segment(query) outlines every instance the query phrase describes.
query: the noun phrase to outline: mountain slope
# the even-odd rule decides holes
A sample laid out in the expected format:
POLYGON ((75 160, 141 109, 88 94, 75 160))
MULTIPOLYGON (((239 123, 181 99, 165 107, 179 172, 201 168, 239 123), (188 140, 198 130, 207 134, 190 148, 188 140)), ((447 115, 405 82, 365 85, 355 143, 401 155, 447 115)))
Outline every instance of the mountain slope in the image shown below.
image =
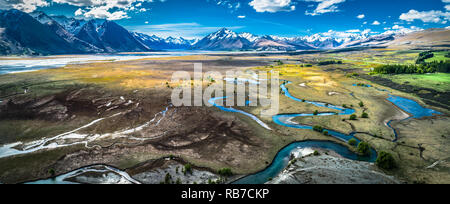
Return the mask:
POLYGON ((428 29, 425 30, 397 36, 394 40, 385 43, 383 44, 392 48, 405 49, 450 49, 450 29, 428 29))
POLYGON ((88 22, 81 27, 78 32, 75 36, 80 39, 97 47, 101 49, 106 50, 102 41, 100 38, 98 32, 97 34, 97 29, 95 24, 92 19, 91 21, 88 22))
POLYGON ((95 44, 92 43, 79 38, 73 34, 69 32, 61 25, 57 22, 51 17, 42 12, 36 12, 29 14, 37 20, 42 24, 46 26, 67 42, 72 45, 72 47, 82 52, 89 53, 95 53, 104 52, 104 48, 103 50, 101 46, 100 47, 95 44))
POLYGON ((81 53, 82 51, 73 47, 73 46, 64 39, 58 35, 46 25, 42 24, 26 13, 16 10, 10 10, 6 11, 0 11, 0 28, 4 29, 1 42, 8 42, 8 47, 12 48, 17 47, 16 52, 10 54, 23 54, 22 51, 28 50, 34 53, 49 54, 58 54, 81 53))
POLYGON ((97 28, 100 40, 102 41, 105 48, 108 52, 135 52, 150 51, 151 49, 137 40, 129 31, 114 22, 110 21, 106 21, 98 28, 97 28))

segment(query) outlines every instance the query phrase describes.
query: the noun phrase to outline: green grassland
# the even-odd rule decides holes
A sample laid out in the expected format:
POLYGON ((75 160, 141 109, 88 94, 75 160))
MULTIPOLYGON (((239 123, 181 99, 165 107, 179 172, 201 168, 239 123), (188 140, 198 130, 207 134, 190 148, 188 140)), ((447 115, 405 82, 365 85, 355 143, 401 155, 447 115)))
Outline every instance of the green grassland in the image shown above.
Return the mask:
POLYGON ((434 53, 434 57, 426 60, 424 61, 428 62, 439 61, 443 61, 450 60, 450 58, 446 57, 446 55, 450 52, 446 51, 442 51, 440 52, 432 52, 434 53))
POLYGON ((432 89, 443 92, 450 91, 450 73, 434 73, 430 74, 411 74, 389 75, 380 75, 382 76, 400 84, 409 84, 415 86, 432 89))

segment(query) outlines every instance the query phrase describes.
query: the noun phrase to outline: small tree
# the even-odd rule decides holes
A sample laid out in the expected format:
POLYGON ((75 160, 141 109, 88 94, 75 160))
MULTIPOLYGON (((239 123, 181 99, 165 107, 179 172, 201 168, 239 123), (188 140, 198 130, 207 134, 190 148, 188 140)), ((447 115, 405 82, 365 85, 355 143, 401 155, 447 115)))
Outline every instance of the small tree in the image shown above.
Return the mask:
POLYGON ((317 109, 313 114, 316 116, 320 113, 319 112, 317 109))
POLYGON ((357 144, 357 140, 354 138, 350 139, 350 141, 349 139, 348 144, 352 146, 356 146, 357 144))
POLYGON ((358 153, 359 153, 366 156, 369 155, 370 155, 370 145, 366 142, 360 142, 358 145, 357 149, 358 153))
POLYGON ((392 169, 396 167, 395 161, 392 155, 389 153, 383 151, 381 152, 380 152, 376 161, 376 165, 381 168, 387 170, 388 170, 392 169))
POLYGON ((316 156, 320 156, 320 153, 318 151, 314 151, 313 155, 316 156))
POLYGON ((325 136, 329 136, 329 132, 327 131, 323 131, 323 133, 325 136))
POLYGON ((357 115, 356 114, 352 114, 350 117, 350 120, 357 120, 357 115))

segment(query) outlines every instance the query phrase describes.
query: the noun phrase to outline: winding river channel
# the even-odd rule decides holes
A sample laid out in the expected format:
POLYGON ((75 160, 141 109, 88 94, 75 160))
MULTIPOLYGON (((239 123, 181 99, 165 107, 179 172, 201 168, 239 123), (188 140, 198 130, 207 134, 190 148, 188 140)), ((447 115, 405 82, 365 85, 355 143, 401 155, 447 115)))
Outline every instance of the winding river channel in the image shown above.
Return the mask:
MULTIPOLYGON (((302 142, 296 142, 289 145, 280 150, 273 161, 271 165, 264 170, 248 176, 234 182, 234 184, 261 184, 265 183, 271 178, 273 178, 278 175, 281 171, 287 167, 291 154, 298 149, 313 148, 318 148, 333 151, 345 158, 353 160, 371 162, 375 162, 378 153, 372 148, 370 156, 361 156, 349 150, 349 148, 343 145, 334 142, 326 141, 304 141, 302 142)), ((286 86, 292 82, 284 81, 284 83, 280 86, 285 96, 295 101, 303 103, 308 103, 320 107, 329 108, 338 112, 331 112, 315 114, 302 113, 292 114, 281 114, 273 116, 273 122, 279 125, 291 128, 299 129, 312 130, 313 126, 299 124, 291 121, 297 117, 316 117, 336 115, 350 115, 355 113, 355 110, 321 102, 303 100, 292 96, 286 86)), ((436 114, 442 114, 434 110, 425 108, 413 100, 391 95, 388 100, 401 109, 414 116, 406 119, 427 117, 436 114)), ((226 108, 215 103, 217 100, 225 98, 213 98, 209 102, 223 111, 241 113, 248 116, 267 129, 268 126, 255 116, 251 114, 232 108, 226 108)), ((355 139, 358 143, 362 141, 355 137, 355 133, 346 134, 331 130, 325 130, 332 136, 344 142, 347 142, 351 139, 355 139)), ((390 121, 387 125, 393 129, 396 136, 395 143, 397 140, 397 134, 394 128, 390 125, 392 121, 390 121)), ((365 88, 371 88, 370 84, 369 86, 365 86, 365 88)))

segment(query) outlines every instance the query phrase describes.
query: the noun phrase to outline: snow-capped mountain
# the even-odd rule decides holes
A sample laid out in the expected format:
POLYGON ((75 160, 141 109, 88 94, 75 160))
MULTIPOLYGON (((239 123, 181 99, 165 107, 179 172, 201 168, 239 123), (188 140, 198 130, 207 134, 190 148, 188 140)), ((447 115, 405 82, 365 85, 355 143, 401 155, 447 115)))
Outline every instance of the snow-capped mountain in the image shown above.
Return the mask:
POLYGON ((323 49, 332 49, 350 46, 354 44, 359 44, 356 42, 364 42, 365 40, 372 41, 385 41, 393 38, 391 38, 384 36, 379 36, 377 37, 368 35, 368 32, 340 33, 333 33, 331 32, 314 34, 309 36, 295 37, 282 37, 270 35, 259 36, 249 33, 236 33, 230 30, 224 28, 216 32, 208 35, 193 46, 194 49, 207 50, 249 50, 272 51, 287 51, 300 50, 323 49))
MULTIPOLYGON (((340 45, 341 48, 352 47, 365 47, 382 45, 396 39, 397 34, 393 33, 389 33, 391 34, 383 34, 372 36, 368 36, 368 37, 350 41, 344 43, 340 45)), ((401 35, 400 33, 399 37, 401 35)))
POLYGON ((248 35, 243 35, 243 37, 232 31, 225 28, 223 28, 218 31, 210 34, 193 45, 193 49, 206 50, 248 50, 253 48, 253 44, 250 40, 244 37, 252 37, 248 35))
POLYGON ((267 51, 272 50, 285 51, 319 49, 330 49, 337 48, 346 43, 357 40, 363 39, 367 37, 366 33, 359 33, 349 34, 348 36, 339 38, 336 37, 326 36, 326 34, 315 34, 310 36, 298 37, 282 37, 266 35, 264 36, 257 36, 250 33, 236 33, 230 30, 224 28, 207 36, 193 46, 195 49, 208 50, 246 50, 250 49, 255 50, 263 50, 267 51))

